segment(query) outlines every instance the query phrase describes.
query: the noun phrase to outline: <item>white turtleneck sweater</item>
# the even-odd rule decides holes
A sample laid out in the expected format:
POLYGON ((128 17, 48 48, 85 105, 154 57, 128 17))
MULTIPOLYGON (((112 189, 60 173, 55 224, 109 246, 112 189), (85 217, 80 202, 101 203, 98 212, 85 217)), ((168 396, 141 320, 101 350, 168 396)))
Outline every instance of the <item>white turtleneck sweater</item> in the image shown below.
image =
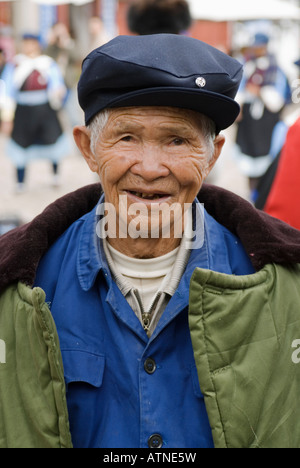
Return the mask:
POLYGON ((179 248, 179 247, 165 255, 150 259, 136 259, 123 254, 107 244, 111 257, 119 272, 125 279, 131 283, 133 287, 139 291, 140 296, 145 313, 149 311, 158 291, 164 289, 164 285, 175 263, 179 248))
MULTIPOLYGON (((105 238, 103 241, 106 257, 113 276, 118 286, 144 327, 148 335, 151 336, 167 304, 176 290, 189 259, 190 251, 187 247, 186 241, 191 238, 183 235, 180 246, 174 250, 162 256, 150 259, 138 259, 126 256, 112 247, 105 238)), ((192 219, 188 220, 187 232, 190 232, 192 224, 192 219)))

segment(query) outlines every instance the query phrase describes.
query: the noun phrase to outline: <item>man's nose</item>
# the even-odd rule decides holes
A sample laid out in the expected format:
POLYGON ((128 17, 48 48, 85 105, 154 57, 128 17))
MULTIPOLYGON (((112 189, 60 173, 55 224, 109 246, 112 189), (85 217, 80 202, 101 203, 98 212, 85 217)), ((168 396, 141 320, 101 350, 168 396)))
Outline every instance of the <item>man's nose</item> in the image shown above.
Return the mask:
POLYGON ((132 173, 141 177, 145 180, 149 181, 154 180, 161 177, 166 177, 171 173, 167 166, 167 159, 164 155, 162 151, 157 147, 152 145, 144 145, 137 157, 136 163, 130 168, 132 173))

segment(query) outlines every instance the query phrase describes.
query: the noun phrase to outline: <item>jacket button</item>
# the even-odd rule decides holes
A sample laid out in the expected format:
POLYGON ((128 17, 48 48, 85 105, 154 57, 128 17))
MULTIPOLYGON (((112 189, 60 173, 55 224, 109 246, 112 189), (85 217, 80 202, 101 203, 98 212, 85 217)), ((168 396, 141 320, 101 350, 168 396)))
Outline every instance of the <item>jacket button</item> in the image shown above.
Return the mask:
POLYGON ((149 374, 153 374, 154 373, 156 369, 156 365, 155 361, 151 358, 147 358, 144 363, 144 367, 145 371, 149 374))
POLYGON ((163 440, 160 434, 154 434, 150 436, 148 440, 148 444, 149 448, 161 448, 163 445, 163 440))

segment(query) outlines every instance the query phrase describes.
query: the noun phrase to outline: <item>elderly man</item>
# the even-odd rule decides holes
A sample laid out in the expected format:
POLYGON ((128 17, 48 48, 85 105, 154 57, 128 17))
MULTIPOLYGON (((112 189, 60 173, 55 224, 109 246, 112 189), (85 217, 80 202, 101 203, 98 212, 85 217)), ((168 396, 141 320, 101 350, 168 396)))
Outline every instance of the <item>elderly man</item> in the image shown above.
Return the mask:
POLYGON ((300 359, 300 321, 299 232, 255 209, 247 202, 224 190, 202 184, 220 154, 224 141, 220 131, 233 123, 240 110, 234 99, 242 75, 241 64, 196 39, 173 35, 154 35, 139 37, 119 37, 91 53, 84 62, 79 87, 79 99, 85 114, 86 125, 74 128, 74 138, 91 170, 98 174, 101 183, 84 188, 57 201, 31 223, 4 236, 0 242, 1 277, 0 316, 0 446, 7 447, 97 447, 115 448, 298 447, 300 443, 299 411, 300 359))

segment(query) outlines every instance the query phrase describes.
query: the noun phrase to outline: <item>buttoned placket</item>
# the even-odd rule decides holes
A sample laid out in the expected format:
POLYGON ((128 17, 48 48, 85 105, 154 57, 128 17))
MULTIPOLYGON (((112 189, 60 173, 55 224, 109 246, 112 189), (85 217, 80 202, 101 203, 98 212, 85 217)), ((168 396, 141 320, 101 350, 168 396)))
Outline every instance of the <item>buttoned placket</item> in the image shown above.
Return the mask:
POLYGON ((139 381, 140 403, 140 447, 160 448, 168 445, 167 434, 161 430, 160 420, 153 416, 156 411, 157 401, 160 397, 159 391, 161 379, 160 374, 165 372, 162 354, 163 348, 163 333, 167 328, 171 321, 175 319, 177 315, 187 309, 188 303, 179 301, 174 311, 166 321, 163 329, 158 329, 156 333, 150 337, 139 364, 139 381))
MULTIPOLYGON (((158 325, 153 335, 149 338, 139 322, 136 328, 137 322, 133 324, 131 320, 126 320, 123 315, 122 320, 136 335, 137 342, 143 339, 144 345, 144 349, 142 354, 136 357, 139 363, 138 368, 138 374, 140 409, 140 448, 150 447, 159 448, 153 440, 152 436, 156 434, 161 437, 163 447, 165 434, 160 433, 159 421, 153 415, 155 409, 157 397, 159 399, 159 381, 163 380, 158 374, 164 372, 163 354, 164 342, 163 335, 171 322, 176 319, 177 315, 185 311, 187 312, 188 301, 176 294, 175 300, 176 304, 175 308, 168 312, 168 316, 164 321, 163 326, 158 325)), ((112 311, 120 316, 120 307, 116 310, 114 302, 111 302, 114 294, 110 292, 108 300, 112 307, 112 311)))

